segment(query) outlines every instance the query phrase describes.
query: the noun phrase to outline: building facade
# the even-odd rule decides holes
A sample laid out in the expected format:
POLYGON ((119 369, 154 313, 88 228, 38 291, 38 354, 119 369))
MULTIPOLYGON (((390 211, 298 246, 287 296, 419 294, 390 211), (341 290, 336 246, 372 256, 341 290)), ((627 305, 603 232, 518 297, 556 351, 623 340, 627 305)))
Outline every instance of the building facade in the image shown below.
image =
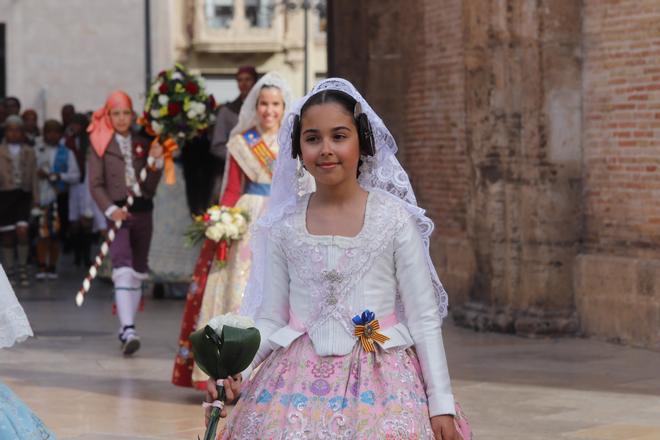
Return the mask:
MULTIPOLYGON (((133 97, 138 107, 143 102, 147 72, 145 0, 0 0, 0 24, 3 28, 1 45, 4 56, 4 91, 6 96, 17 96, 22 102, 24 108, 35 108, 42 118, 59 118, 61 105, 73 102, 78 109, 83 111, 95 109, 102 105, 108 92, 122 88, 133 97)), ((153 73, 170 66, 174 59, 173 43, 171 42, 172 12, 175 0, 151 0, 150 5, 151 67, 153 73)))
POLYGON ((538 0, 416 0, 408 2, 393 0, 332 0, 329 4, 329 71, 353 80, 387 122, 399 143, 401 159, 408 169, 420 201, 437 224, 431 251, 450 296, 451 312, 456 321, 471 328, 528 334, 585 334, 652 348, 660 348, 660 122, 660 3, 654 0, 538 0))
POLYGON ((0 94, 19 97, 24 108, 36 108, 41 118, 59 117, 61 105, 72 102, 82 112, 100 107, 109 91, 122 88, 133 97, 136 108, 142 107, 148 78, 178 62, 206 78, 208 86, 218 102, 234 99, 238 92, 234 79, 237 66, 254 65, 260 73, 276 70, 288 80, 297 96, 303 95, 305 85, 305 65, 307 65, 307 88, 326 75, 325 1, 312 0, 111 0, 0 0, 0 94), (307 18, 307 37, 305 41, 305 14, 307 18), (307 15, 301 5, 309 6, 307 15))
POLYGON ((209 88, 219 101, 234 99, 238 92, 233 78, 238 67, 244 65, 254 65, 259 73, 276 71, 289 81, 296 97, 305 93, 305 65, 307 65, 307 89, 311 88, 317 79, 325 78, 327 67, 325 20, 325 1, 227 0, 182 0, 176 4, 177 25, 174 31, 175 58, 192 70, 203 75, 209 88), (305 33, 305 23, 307 27, 307 39, 305 33), (303 4, 308 7, 306 13, 303 4))

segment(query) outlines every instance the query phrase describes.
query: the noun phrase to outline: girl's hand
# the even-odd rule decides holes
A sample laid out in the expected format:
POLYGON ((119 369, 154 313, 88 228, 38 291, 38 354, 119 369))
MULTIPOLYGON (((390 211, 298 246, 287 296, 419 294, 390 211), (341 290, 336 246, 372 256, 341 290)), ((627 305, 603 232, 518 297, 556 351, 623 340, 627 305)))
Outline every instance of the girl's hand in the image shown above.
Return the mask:
MULTIPOLYGON (((232 404, 236 399, 240 393, 242 384, 242 376, 240 373, 232 377, 230 377, 224 380, 225 396, 225 405, 232 404)), ((218 394, 215 381, 212 379, 207 380, 207 388, 206 401, 210 403, 218 399, 218 394)), ((205 424, 208 425, 212 408, 210 407, 205 409, 205 424)), ((227 417, 227 411, 224 407, 220 414, 221 419, 227 417)))
POLYGON ((121 221, 125 221, 129 216, 128 212, 123 209, 119 208, 121 209, 117 209, 111 214, 111 218, 114 222, 121 221))
POLYGON ((163 148, 161 144, 157 142, 153 142, 155 143, 152 143, 149 151, 149 155, 157 159, 163 156, 163 148))
POLYGON ((462 440, 460 436, 455 427, 454 420, 453 416, 449 415, 440 415, 431 417, 431 426, 434 434, 435 440, 462 440))

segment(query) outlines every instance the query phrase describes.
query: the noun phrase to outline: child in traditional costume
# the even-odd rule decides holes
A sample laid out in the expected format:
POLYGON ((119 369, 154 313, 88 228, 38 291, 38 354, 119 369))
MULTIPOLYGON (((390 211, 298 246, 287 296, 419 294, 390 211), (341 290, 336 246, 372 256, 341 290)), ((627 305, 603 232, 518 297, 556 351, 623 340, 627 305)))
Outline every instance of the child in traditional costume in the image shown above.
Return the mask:
MULTIPOLYGON (((269 198, 273 163, 279 152, 277 136, 284 113, 292 100, 289 85, 277 73, 270 73, 262 77, 251 90, 242 107, 238 123, 233 129, 227 147, 226 170, 224 174, 222 195, 220 205, 242 208, 248 213, 252 222, 259 218, 269 198)), ((204 326, 215 315, 239 310, 250 270, 249 232, 230 247, 226 259, 226 267, 216 265, 218 243, 206 239, 198 258, 184 313, 172 382, 180 386, 192 386, 194 381, 202 390, 206 387, 207 376, 196 367, 193 372, 193 361, 188 338, 191 332, 204 326)))
POLYGON ((44 125, 44 132, 43 141, 35 146, 37 165, 37 173, 39 180, 39 195, 40 211, 38 224, 37 255, 39 269, 36 276, 37 280, 52 279, 57 279, 57 264, 59 256, 60 220, 58 209, 58 193, 66 191, 69 184, 75 184, 80 178, 80 171, 74 153, 63 143, 63 135, 64 131, 62 126, 57 120, 47 120, 44 125))
POLYGON ((29 253, 29 223, 32 207, 39 204, 39 188, 38 184, 35 154, 33 148, 24 143, 23 122, 19 116, 11 115, 5 120, 4 139, 0 145, 0 208, 0 238, 2 245, 2 258, 9 277, 18 281, 22 287, 29 287, 29 278, 27 268, 29 253), (15 265, 15 257, 18 257, 18 264, 15 265))
POLYGON ((163 163, 163 147, 156 142, 149 146, 149 140, 130 132, 134 116, 130 97, 122 91, 116 91, 109 96, 104 106, 95 112, 88 130, 93 150, 88 156, 88 168, 90 189, 93 199, 109 220, 122 223, 109 249, 113 268, 112 277, 115 289, 115 300, 117 313, 120 323, 119 337, 124 355, 130 355, 140 348, 140 341, 135 328, 135 317, 141 302, 143 281, 148 277, 148 257, 153 225, 153 198, 162 173, 163 163), (132 206, 126 207, 130 195, 133 201, 132 206), (144 180, 139 178, 142 172, 146 173, 144 180))
MULTIPOLYGON (((280 134, 280 152, 273 179, 272 196, 266 213, 256 222, 252 237, 252 270, 241 313, 255 317, 262 344, 249 370, 223 382, 230 400, 242 389, 242 394, 220 437, 224 439, 263 438, 433 439, 452 440, 471 437, 469 431, 454 402, 443 344, 441 325, 447 310, 447 297, 429 255, 429 242, 433 224, 418 205, 407 175, 396 158, 396 143, 384 124, 350 83, 341 79, 324 80, 288 114, 280 134), (314 178, 317 191, 300 196, 303 178, 308 171, 314 178), (301 160, 306 170, 301 172, 296 161, 301 160), (241 386, 242 377, 250 380, 241 386)), ((209 392, 215 397, 215 383, 210 381, 209 392)))

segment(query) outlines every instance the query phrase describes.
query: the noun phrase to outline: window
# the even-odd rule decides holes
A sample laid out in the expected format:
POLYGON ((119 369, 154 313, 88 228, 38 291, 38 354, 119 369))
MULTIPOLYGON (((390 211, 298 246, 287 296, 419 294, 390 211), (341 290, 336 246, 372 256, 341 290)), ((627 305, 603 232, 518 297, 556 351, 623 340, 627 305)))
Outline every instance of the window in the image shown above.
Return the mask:
POLYGON ((274 10, 274 6, 271 0, 245 0, 245 16, 251 27, 266 28, 271 28, 274 10))
POLYGON ((325 0, 322 0, 317 3, 316 8, 318 15, 318 33, 326 34, 327 28, 327 5, 325 0))
POLYGON ((234 4, 233 0, 206 0, 205 6, 206 11, 205 12, 208 25, 215 28, 230 28, 234 15, 234 4))

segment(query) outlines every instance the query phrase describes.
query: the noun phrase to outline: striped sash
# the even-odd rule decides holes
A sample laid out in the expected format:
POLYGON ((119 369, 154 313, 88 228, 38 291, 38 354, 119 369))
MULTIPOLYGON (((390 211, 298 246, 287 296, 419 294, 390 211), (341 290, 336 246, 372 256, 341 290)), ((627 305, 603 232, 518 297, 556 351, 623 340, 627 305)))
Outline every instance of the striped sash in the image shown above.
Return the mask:
POLYGON ((251 129, 244 132, 242 135, 249 147, 251 151, 262 167, 267 174, 272 177, 272 170, 274 161, 276 158, 275 154, 271 151, 259 133, 255 129, 251 129))

